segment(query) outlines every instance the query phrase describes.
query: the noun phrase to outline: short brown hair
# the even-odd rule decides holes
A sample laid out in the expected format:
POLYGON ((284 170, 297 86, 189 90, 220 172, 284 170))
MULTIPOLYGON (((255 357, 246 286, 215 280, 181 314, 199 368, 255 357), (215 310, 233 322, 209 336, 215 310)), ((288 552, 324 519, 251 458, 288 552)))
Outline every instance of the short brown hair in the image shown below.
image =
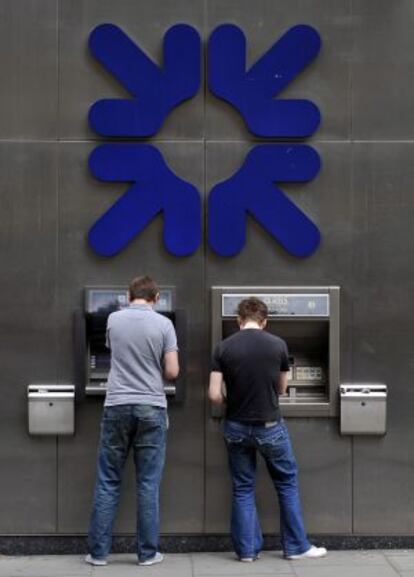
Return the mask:
POLYGON ((268 315, 268 308, 266 304, 262 301, 256 297, 250 297, 245 299, 240 302, 237 309, 237 313, 240 319, 244 322, 248 320, 254 321, 260 324, 264 322, 268 315))
POLYGON ((137 277, 132 280, 129 286, 129 297, 130 301, 137 299, 143 299, 149 302, 154 302, 159 292, 159 288, 155 282, 151 277, 147 276, 140 276, 142 277, 137 277))

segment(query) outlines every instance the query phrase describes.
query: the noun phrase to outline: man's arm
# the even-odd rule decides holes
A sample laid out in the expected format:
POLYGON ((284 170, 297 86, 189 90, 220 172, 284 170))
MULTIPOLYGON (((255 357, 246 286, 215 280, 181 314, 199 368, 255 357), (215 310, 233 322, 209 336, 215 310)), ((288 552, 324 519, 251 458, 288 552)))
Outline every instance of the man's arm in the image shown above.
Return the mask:
POLYGON ((165 379, 169 380, 173 380, 177 378, 179 373, 179 369, 178 352, 176 351, 169 351, 164 354, 163 363, 163 375, 165 379))
POLYGON ((224 402, 224 398, 222 390, 223 378, 223 373, 216 371, 212 371, 210 374, 210 379, 209 383, 208 396, 210 401, 216 404, 221 404, 224 402))
POLYGON ((106 330, 106 339, 105 344, 106 348, 111 349, 110 340, 110 326, 111 318, 110 320, 111 315, 109 315, 107 319, 106 330))
POLYGON ((177 340, 176 333, 174 328, 172 322, 168 320, 165 325, 164 332, 164 343, 163 366, 163 375, 166 380, 173 380, 177 378, 179 373, 179 366, 177 340))
POLYGON ((283 342, 283 347, 280 362, 280 368, 279 379, 276 385, 276 390, 279 395, 282 395, 286 394, 288 386, 288 376, 290 367, 289 362, 289 358, 287 346, 285 342, 283 342))
POLYGON ((276 384, 276 389, 279 395, 283 395, 286 394, 288 386, 288 377, 289 371, 281 371, 279 375, 279 379, 277 385, 276 384))

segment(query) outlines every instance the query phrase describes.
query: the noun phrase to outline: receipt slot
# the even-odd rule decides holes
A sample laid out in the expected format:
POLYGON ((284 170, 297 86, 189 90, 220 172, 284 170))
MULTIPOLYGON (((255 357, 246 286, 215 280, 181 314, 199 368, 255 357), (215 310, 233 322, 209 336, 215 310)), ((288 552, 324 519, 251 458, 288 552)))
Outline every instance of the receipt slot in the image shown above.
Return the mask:
MULTIPOLYGON (((284 416, 305 416, 328 417, 338 415, 339 361, 339 287, 276 287, 212 287, 212 351, 218 342, 237 331, 237 307, 240 301, 250 296, 254 296, 264 301, 268 307, 268 322, 265 330, 280 337, 286 341, 289 349, 289 382, 287 394, 279 398, 284 416)), ((213 409, 212 416, 219 416, 213 409)))
POLYGON ((75 431, 74 409, 75 389, 74 385, 32 385, 28 385, 28 426, 29 434, 34 435, 73 435, 75 431))
POLYGON ((364 383, 366 384, 343 384, 340 388, 340 430, 342 435, 384 435, 386 432, 386 414, 387 386, 383 384, 364 383))
MULTIPOLYGON (((75 359, 77 370, 77 398, 86 395, 105 395, 110 367, 110 351, 106 346, 106 327, 109 314, 128 306, 128 290, 124 287, 86 287, 84 291, 84 308, 75 312, 75 359)), ((154 308, 158 312, 171 320, 176 330, 179 349, 180 377, 173 382, 165 382, 164 389, 167 396, 175 401, 180 402, 184 400, 185 392, 185 380, 186 318, 185 311, 175 308, 175 292, 174 287, 160 287, 160 297, 154 308)))

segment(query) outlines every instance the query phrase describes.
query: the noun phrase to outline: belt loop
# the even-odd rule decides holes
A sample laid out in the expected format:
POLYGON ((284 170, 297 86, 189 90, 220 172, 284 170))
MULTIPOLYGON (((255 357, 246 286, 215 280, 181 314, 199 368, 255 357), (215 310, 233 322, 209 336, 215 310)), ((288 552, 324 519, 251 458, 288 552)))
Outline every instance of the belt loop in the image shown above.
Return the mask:
POLYGON ((269 428, 273 426, 278 424, 279 421, 269 421, 264 423, 265 428, 269 428))

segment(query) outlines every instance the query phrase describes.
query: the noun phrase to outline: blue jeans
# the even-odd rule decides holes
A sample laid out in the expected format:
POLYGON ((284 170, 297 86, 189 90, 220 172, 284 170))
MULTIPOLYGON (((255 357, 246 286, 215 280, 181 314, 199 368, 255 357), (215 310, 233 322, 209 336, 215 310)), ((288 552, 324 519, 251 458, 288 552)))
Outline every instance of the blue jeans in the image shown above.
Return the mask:
POLYGON ((105 559, 110 552, 112 540, 112 529, 118 506, 123 470, 130 449, 133 449, 136 474, 137 510, 137 554, 140 561, 144 561, 153 557, 158 549, 159 525, 159 487, 165 459, 167 420, 167 409, 146 405, 121 405, 105 408, 102 419, 97 469, 97 475, 88 541, 90 554, 97 559, 105 559))
POLYGON ((305 532, 301 511, 297 477, 297 468, 286 426, 282 421, 268 427, 251 425, 227 420, 224 424, 224 436, 226 443, 233 486, 231 529, 233 543, 236 554, 240 557, 255 557, 262 547, 263 539, 256 508, 255 495, 256 467, 257 451, 262 455, 279 498, 281 543, 285 555, 299 554, 308 550, 311 546, 305 532))

